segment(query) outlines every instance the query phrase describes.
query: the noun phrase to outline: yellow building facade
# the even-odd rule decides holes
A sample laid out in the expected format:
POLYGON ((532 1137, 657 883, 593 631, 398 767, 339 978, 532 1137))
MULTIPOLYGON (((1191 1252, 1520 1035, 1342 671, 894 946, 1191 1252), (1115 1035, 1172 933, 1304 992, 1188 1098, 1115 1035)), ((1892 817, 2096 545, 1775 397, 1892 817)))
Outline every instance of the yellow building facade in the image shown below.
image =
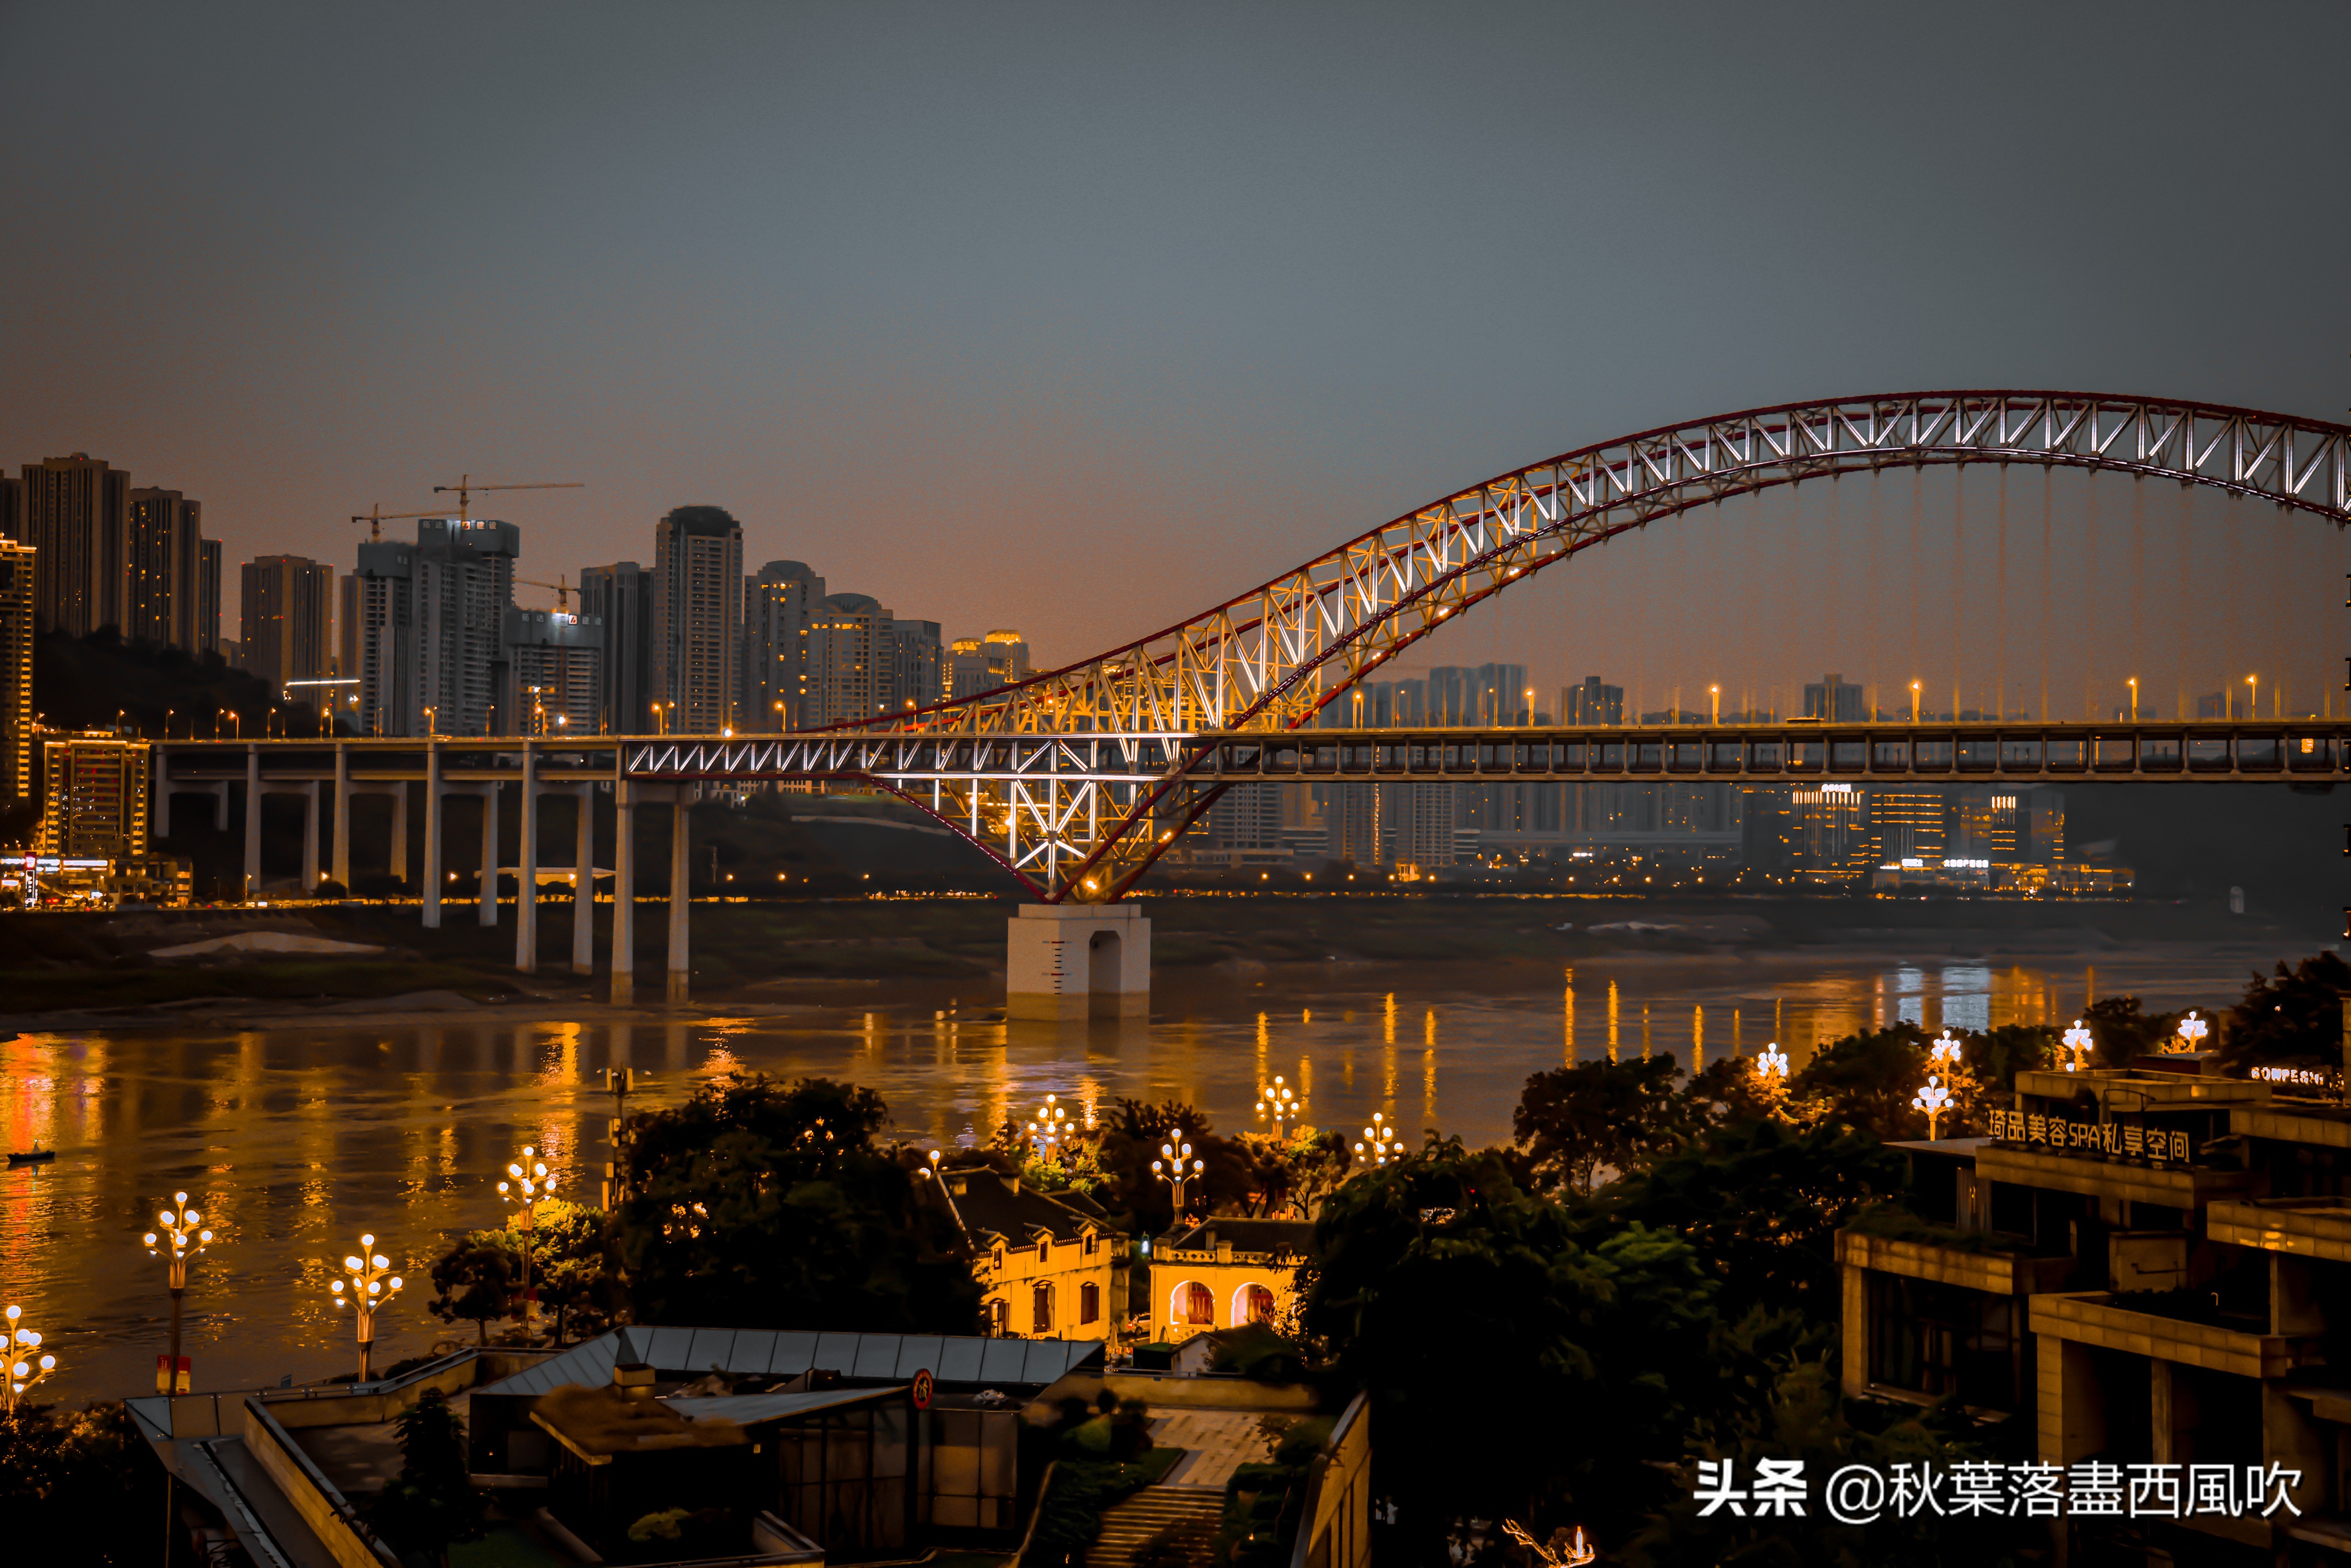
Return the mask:
POLYGON ((990 1334, 1012 1337, 1116 1340, 1123 1311, 1125 1240, 1102 1211, 1079 1193, 1048 1193, 987 1167, 940 1171, 939 1188, 969 1248, 990 1334))
POLYGON ((1312 1224, 1304 1220, 1213 1218, 1160 1239, 1151 1249, 1151 1339, 1173 1344, 1210 1331, 1257 1322, 1280 1323, 1296 1313, 1296 1275, 1311 1249, 1312 1224))

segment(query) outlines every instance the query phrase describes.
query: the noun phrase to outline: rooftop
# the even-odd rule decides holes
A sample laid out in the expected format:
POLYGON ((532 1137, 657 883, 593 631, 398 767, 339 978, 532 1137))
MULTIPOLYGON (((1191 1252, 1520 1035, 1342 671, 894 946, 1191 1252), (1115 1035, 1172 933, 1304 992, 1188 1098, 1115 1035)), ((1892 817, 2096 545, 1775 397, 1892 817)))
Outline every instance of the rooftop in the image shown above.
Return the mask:
POLYGON ((1102 1354, 1100 1340, 1024 1340, 949 1336, 632 1325, 614 1331, 477 1391, 486 1395, 541 1396, 566 1385, 606 1385, 619 1363, 649 1364, 665 1375, 692 1378, 716 1372, 731 1376, 795 1376, 816 1369, 835 1371, 852 1383, 905 1383, 916 1371, 928 1370, 942 1385, 1041 1386, 1102 1354))

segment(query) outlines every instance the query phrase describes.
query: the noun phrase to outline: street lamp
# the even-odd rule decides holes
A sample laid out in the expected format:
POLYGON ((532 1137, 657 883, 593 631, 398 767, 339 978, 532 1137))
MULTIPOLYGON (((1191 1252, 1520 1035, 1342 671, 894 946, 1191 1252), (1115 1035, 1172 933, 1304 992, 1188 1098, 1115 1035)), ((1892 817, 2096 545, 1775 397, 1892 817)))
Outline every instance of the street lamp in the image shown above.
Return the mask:
POLYGON ((1758 1075, 1768 1082, 1775 1078, 1783 1085, 1789 1076, 1789 1058, 1778 1047, 1776 1042, 1770 1042, 1756 1060, 1754 1069, 1758 1075))
POLYGON ((1185 1183, 1204 1175, 1205 1162, 1193 1157, 1193 1146, 1179 1129, 1171 1130, 1168 1142, 1162 1145, 1162 1159, 1154 1161, 1152 1166, 1155 1177, 1171 1184, 1173 1209, 1176 1218, 1180 1220, 1185 1210, 1185 1183))
POLYGON ((2192 1052, 2200 1049, 2200 1041, 2209 1034, 2209 1025, 2193 1009, 2177 1025, 2177 1034, 2180 1042, 2179 1049, 2184 1052, 2192 1052))
POLYGON ((345 1278, 332 1281, 330 1291, 337 1308, 349 1304, 356 1308, 357 1341, 360 1355, 358 1381, 364 1384, 370 1380, 370 1362, 375 1336, 374 1317, 376 1311, 402 1288, 403 1281, 394 1274, 387 1278, 391 1260, 373 1251, 376 1239, 371 1233, 360 1238, 361 1252, 343 1260, 345 1278))
POLYGON ((2255 674, 2246 675, 2245 680, 2250 689, 2248 717, 2258 718, 2258 677, 2255 674))
POLYGON ((2063 1037, 2064 1043, 2073 1053, 2072 1060, 2067 1062, 2064 1070, 2068 1071, 2085 1071, 2087 1065, 2086 1054, 2092 1044, 2092 1034, 2078 1018, 2063 1037))
POLYGON ((1070 1131, 1068 1109, 1059 1103, 1057 1094, 1050 1093, 1026 1127, 1040 1159, 1059 1159, 1061 1143, 1070 1131))
POLYGON ((535 1305, 530 1288, 530 1249, 535 1229, 535 1210, 538 1204, 550 1195, 553 1183, 548 1166, 535 1157, 535 1147, 525 1145, 518 1158, 507 1166, 507 1179, 496 1184, 502 1201, 517 1203, 518 1209, 517 1228, 521 1236, 523 1319, 526 1338, 532 1327, 535 1305))
POLYGON ((44 1339, 40 1333, 21 1326, 22 1307, 12 1304, 5 1310, 5 1331, 0 1333, 0 1344, 5 1346, 8 1417, 14 1423, 19 1400, 27 1390, 49 1375, 57 1364, 54 1354, 37 1354, 44 1339))
POLYGON ((1915 680, 1909 684, 1912 698, 1912 709, 1911 721, 1914 725, 1920 722, 1920 707, 1922 694, 1922 682, 1915 680))
POLYGON ((189 1258, 206 1249, 214 1234, 210 1228, 201 1228, 201 1212, 186 1207, 188 1193, 182 1191, 174 1193, 174 1208, 159 1211, 159 1229, 146 1233, 142 1240, 152 1256, 166 1256, 171 1310, 169 1358, 159 1380, 161 1392, 171 1394, 188 1391, 181 1383, 185 1372, 181 1354, 183 1296, 186 1287, 189 1258))
POLYGON ((1281 1075, 1276 1075, 1270 1085, 1261 1086, 1257 1111, 1260 1117, 1269 1119, 1272 1134, 1279 1140, 1285 1121, 1295 1122, 1303 1113, 1306 1103, 1286 1086, 1281 1075))
POLYGON ((1912 1102, 1912 1108, 1922 1110, 1928 1115, 1929 1142, 1937 1139, 1938 1117, 1949 1108, 1951 1098, 1949 1090, 1942 1085, 1938 1077, 1931 1074, 1912 1102))
POLYGON ((1961 1042, 1952 1038, 1947 1027, 1939 1038, 1930 1045, 1929 1057, 1936 1061, 1954 1066, 1959 1062, 1961 1056, 1961 1042))
POLYGON ((2133 722, 2137 722, 2139 716, 2138 699, 2138 683, 2137 677, 2130 677, 2126 680, 2130 692, 2130 716, 2133 722))
POLYGON ((1375 1112, 1372 1124, 1363 1128, 1363 1141, 1354 1144, 1354 1154, 1369 1157, 1375 1166, 1384 1166, 1393 1158, 1398 1157, 1399 1141, 1392 1125, 1385 1123, 1383 1115, 1375 1112))
POLYGON ((1710 684, 1708 687, 1710 701, 1710 723, 1717 725, 1720 724, 1720 689, 1719 684, 1710 684))

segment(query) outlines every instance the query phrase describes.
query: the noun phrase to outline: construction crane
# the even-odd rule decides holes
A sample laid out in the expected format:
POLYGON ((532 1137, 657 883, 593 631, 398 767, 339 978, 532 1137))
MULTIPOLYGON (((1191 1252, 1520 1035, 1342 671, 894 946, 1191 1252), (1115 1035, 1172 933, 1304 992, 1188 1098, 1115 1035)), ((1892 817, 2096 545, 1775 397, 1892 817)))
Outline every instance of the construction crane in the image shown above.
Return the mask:
POLYGON ((457 486, 433 486, 435 494, 454 491, 460 496, 459 513, 461 521, 469 517, 469 500, 471 493, 551 488, 571 488, 585 487, 581 482, 563 482, 490 485, 473 485, 468 475, 465 475, 457 486))
POLYGON ((558 611, 561 612, 568 612, 568 587, 561 573, 555 582, 518 578, 514 579, 515 582, 553 590, 558 593, 558 611))
POLYGON ((381 521, 441 516, 446 508, 406 513, 381 514, 379 504, 367 514, 352 516, 350 520, 354 523, 365 521, 371 525, 370 542, 381 542, 381 521))

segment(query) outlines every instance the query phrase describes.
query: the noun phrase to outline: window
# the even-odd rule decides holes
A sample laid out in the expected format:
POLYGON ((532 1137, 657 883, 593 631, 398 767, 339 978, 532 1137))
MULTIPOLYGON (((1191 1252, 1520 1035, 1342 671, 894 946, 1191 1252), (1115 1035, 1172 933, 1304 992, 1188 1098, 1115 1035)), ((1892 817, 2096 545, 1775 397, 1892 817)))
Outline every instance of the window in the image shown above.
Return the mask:
POLYGON ((1005 1250, 1000 1245, 994 1249, 993 1256, 993 1268, 999 1271, 1003 1269, 1005 1262, 1005 1250))
POLYGON ((1001 1298, 991 1300, 987 1304, 990 1332, 999 1335, 1008 1333, 1008 1302, 1001 1298))
POLYGON ((1079 1322, 1082 1324, 1090 1324, 1098 1322, 1101 1316, 1101 1296, 1100 1288, 1096 1283, 1088 1282, 1081 1285, 1079 1322))
POLYGON ((1092 1258, 1096 1254, 1098 1239, 1094 1232, 1088 1231, 1082 1236, 1081 1252, 1083 1257, 1092 1258))
POLYGON ((1050 1238, 1040 1237, 1037 1246, 1038 1260, 1041 1265, 1050 1261, 1050 1238))
POLYGON ((1035 1286, 1033 1293, 1033 1333, 1039 1335, 1049 1335, 1053 1330, 1053 1311, 1052 1288, 1050 1283, 1040 1283, 1035 1286))

